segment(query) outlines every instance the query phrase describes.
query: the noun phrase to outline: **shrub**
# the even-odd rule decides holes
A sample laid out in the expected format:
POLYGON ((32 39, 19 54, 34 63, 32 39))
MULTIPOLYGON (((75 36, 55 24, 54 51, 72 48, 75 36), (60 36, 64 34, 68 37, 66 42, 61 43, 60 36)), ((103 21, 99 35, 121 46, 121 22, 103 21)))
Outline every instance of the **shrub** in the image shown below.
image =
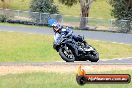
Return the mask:
POLYGON ((6 15, 0 15, 0 22, 6 22, 8 18, 6 15))
POLYGON ((126 20, 132 20, 132 1, 130 0, 109 0, 111 5, 112 5, 113 9, 112 10, 112 15, 119 20, 123 19, 126 20))
POLYGON ((132 14, 132 0, 109 0, 111 5, 112 5, 113 9, 112 10, 112 16, 113 16, 117 19, 115 23, 118 28, 119 33, 120 32, 124 32, 125 33, 130 32, 131 28, 132 14))
POLYGON ((131 25, 132 27, 131 21, 132 23, 132 21, 128 20, 116 20, 111 24, 117 27, 117 31, 122 33, 126 33, 131 32, 132 28, 131 25))
POLYGON ((51 18, 51 14, 54 14, 59 13, 57 6, 53 3, 53 0, 32 0, 31 2, 30 11, 32 12, 36 12, 34 13, 30 13, 32 18, 34 19, 32 20, 36 23, 42 23, 40 24, 44 23, 42 24, 47 24, 48 19, 51 18), (47 14, 42 14, 42 13, 46 13, 47 14))
POLYGON ((55 14, 53 13, 58 13, 58 8, 57 7, 53 2, 53 0, 32 0, 31 3, 30 10, 33 12, 37 12, 46 13, 55 14))

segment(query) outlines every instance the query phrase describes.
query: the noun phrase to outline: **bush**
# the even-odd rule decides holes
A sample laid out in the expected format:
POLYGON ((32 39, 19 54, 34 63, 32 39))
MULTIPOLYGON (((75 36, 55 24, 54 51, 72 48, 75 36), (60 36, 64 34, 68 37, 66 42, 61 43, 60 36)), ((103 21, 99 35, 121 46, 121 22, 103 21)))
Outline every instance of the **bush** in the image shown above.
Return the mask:
POLYGON ((53 2, 53 0, 32 0, 31 3, 30 10, 33 12, 48 13, 53 14, 55 13, 58 13, 58 8, 57 7, 53 2))
POLYGON ((111 5, 112 5, 113 9, 112 10, 112 16, 114 16, 117 20, 115 23, 118 28, 119 33, 120 32, 124 32, 125 33, 130 32, 131 29, 132 31, 131 27, 132 17, 132 1, 130 0, 109 0, 111 5))
POLYGON ((112 24, 114 25, 119 28, 117 28, 118 30, 117 31, 122 33, 126 33, 131 32, 132 28, 131 25, 131 21, 129 20, 117 20, 112 24))
POLYGON ((6 22, 8 18, 6 15, 0 15, 0 22, 6 22))
POLYGON ((38 24, 43 24, 41 23, 46 24, 47 24, 49 18, 53 18, 51 16, 51 14, 54 14, 59 13, 58 9, 56 5, 54 5, 53 0, 32 0, 31 4, 30 9, 31 12, 35 12, 33 13, 29 13, 31 14, 31 18, 33 18, 33 22, 35 22, 36 24, 40 23, 38 24))
POLYGON ((132 1, 130 0, 109 0, 111 5, 112 5, 113 9, 112 10, 112 16, 113 16, 119 20, 123 19, 126 20, 132 20, 132 1))

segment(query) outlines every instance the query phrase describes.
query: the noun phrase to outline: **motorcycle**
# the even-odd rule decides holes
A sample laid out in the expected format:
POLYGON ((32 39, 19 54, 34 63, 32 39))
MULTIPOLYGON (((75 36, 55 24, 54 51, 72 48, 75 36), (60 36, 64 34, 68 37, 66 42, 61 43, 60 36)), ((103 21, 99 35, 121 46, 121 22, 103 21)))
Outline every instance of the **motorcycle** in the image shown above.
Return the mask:
POLYGON ((62 37, 62 38, 59 44, 55 45, 57 44, 53 44, 53 48, 58 52, 59 52, 59 54, 63 60, 67 62, 82 61, 86 61, 88 60, 92 62, 97 62, 99 59, 99 54, 96 50, 95 48, 94 48, 85 41, 83 36, 78 35, 78 37, 82 39, 82 42, 76 41, 74 40, 76 39, 73 39, 72 35, 68 37, 62 37))

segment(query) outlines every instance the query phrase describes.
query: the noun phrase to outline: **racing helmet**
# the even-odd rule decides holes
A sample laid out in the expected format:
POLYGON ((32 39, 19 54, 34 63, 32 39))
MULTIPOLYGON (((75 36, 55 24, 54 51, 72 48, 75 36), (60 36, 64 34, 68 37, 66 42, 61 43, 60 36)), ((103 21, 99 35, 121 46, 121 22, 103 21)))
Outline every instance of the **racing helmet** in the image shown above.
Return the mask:
POLYGON ((56 21, 58 20, 53 19, 49 19, 48 22, 49 26, 52 26, 53 28, 54 29, 58 29, 57 31, 55 30, 53 30, 57 32, 58 31, 62 28, 61 25, 56 21))

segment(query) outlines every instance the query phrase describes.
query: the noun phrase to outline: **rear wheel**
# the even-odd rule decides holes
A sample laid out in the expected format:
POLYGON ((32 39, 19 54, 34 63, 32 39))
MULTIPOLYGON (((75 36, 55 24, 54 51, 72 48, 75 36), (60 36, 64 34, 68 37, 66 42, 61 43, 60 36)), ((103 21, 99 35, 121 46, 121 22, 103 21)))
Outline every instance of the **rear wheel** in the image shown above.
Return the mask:
POLYGON ((74 62, 75 61, 75 57, 71 49, 67 47, 64 47, 59 49, 59 54, 63 60, 65 60, 67 62, 74 62))

